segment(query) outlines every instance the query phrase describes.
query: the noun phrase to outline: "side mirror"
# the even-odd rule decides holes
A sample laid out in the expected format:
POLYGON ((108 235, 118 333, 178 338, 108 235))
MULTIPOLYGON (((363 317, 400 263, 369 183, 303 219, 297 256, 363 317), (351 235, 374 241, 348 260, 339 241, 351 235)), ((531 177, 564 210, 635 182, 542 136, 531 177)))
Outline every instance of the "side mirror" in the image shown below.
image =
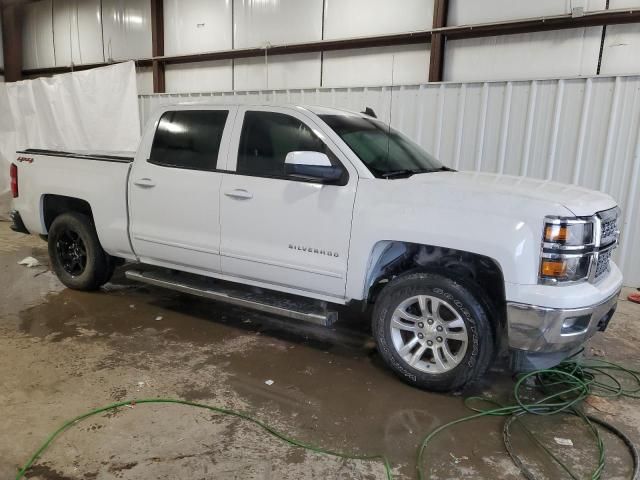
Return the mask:
POLYGON ((323 153, 312 151, 294 151, 288 153, 285 159, 285 174, 298 178, 304 181, 319 183, 330 184, 338 182, 344 173, 341 167, 332 165, 327 155, 323 153))

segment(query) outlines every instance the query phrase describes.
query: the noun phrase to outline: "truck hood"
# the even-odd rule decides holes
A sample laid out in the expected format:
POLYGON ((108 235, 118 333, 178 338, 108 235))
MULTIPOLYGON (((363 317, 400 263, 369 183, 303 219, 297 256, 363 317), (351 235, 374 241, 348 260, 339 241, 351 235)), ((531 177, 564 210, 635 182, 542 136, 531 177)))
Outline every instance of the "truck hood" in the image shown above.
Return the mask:
POLYGON ((491 195, 503 195, 507 197, 513 197, 527 198, 541 202, 545 202, 562 205, 576 216, 590 216, 599 211, 610 209, 616 206, 615 200, 607 194, 575 185, 564 184, 557 182, 507 175, 471 172, 437 172, 439 173, 421 174, 415 175, 407 179, 410 183, 425 184, 437 184, 451 189, 453 194, 456 190, 491 195))

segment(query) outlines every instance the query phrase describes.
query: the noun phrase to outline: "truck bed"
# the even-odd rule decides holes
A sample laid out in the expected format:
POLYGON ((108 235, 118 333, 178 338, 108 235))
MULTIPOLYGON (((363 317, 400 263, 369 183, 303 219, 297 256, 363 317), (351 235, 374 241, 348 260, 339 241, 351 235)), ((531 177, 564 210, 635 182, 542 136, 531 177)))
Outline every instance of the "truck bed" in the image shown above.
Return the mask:
POLYGON ((49 223, 47 206, 67 198, 80 200, 89 205, 99 239, 105 251, 113 255, 125 258, 134 258, 128 235, 127 185, 129 172, 134 158, 134 152, 37 149, 26 149, 16 152, 15 162, 18 172, 19 195, 13 202, 14 209, 19 213, 26 228, 32 234, 47 234, 49 223))

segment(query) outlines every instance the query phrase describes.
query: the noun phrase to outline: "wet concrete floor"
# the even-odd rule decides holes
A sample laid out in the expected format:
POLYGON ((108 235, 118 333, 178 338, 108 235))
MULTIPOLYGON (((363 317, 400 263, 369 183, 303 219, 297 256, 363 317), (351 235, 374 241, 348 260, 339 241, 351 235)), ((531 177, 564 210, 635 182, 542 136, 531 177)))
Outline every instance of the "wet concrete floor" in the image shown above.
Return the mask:
MULTIPOLYGON (((98 407, 122 400, 162 397, 183 399, 247 413, 298 440, 327 449, 361 455, 386 454, 392 465, 395 479, 414 479, 416 449, 424 436, 439 425, 471 413, 462 402, 467 395, 483 395, 509 403, 514 381, 499 360, 487 376, 470 390, 456 395, 432 394, 404 385, 385 368, 373 345, 366 316, 356 310, 343 310, 341 319, 332 329, 310 326, 128 282, 120 271, 100 292, 86 293, 64 289, 48 269, 45 242, 10 232, 6 223, 0 223, 0 463, 0 478, 14 478, 18 469, 61 422, 98 407), (27 268, 16 263, 30 254, 42 261, 43 267, 27 268)), ((140 404, 96 415, 77 424, 61 436, 28 473, 29 479, 385 479, 381 462, 342 460, 290 446, 244 420, 186 406, 140 404)), ((441 433, 430 447, 424 464, 429 479, 483 478, 510 479, 523 478, 506 455, 502 441, 502 418, 490 418, 459 425, 441 433)), ((583 478, 594 468, 596 454, 587 430, 573 417, 559 416, 551 418, 524 418, 529 427, 583 478), (574 447, 557 445, 553 437, 571 439, 574 447)), ((623 300, 609 330, 591 341, 586 351, 639 368, 640 306, 623 300)), ((636 444, 640 438, 640 400, 613 399, 588 410, 624 430, 636 444)), ((512 444, 539 478, 569 478, 515 426, 512 444)), ((606 433, 607 464, 603 478, 630 478, 631 459, 620 441, 606 433)))

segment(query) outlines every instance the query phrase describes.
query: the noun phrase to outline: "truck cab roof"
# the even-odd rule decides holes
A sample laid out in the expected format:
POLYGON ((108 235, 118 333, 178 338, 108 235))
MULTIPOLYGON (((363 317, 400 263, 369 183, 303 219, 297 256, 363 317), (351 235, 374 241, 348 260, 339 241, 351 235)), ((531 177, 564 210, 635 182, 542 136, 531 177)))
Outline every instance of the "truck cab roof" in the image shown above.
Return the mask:
POLYGON ((267 108, 271 107, 278 108, 283 108, 300 109, 308 111, 317 115, 333 115, 356 116, 363 117, 368 115, 360 112, 318 105, 302 104, 279 104, 257 103, 253 104, 241 103, 229 103, 221 104, 202 102, 180 102, 180 103, 164 105, 162 108, 165 110, 173 108, 187 107, 191 108, 198 107, 206 108, 207 107, 229 108, 242 107, 254 107, 267 108))

